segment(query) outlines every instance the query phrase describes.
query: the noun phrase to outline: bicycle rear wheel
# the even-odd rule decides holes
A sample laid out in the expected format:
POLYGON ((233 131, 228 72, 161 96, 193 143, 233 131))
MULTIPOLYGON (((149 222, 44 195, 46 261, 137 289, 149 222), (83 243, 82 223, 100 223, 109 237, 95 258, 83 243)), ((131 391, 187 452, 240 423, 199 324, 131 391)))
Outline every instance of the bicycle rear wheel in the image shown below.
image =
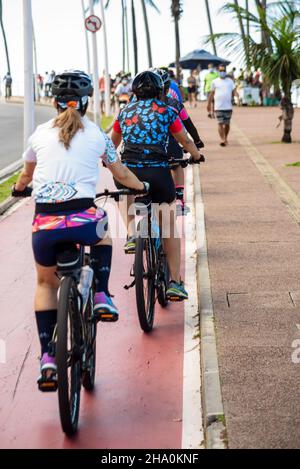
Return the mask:
POLYGON ((58 389, 59 409, 62 428, 64 432, 69 436, 73 435, 77 431, 78 423, 80 402, 81 380, 82 336, 82 326, 80 316, 77 287, 75 280, 71 277, 64 277, 61 282, 58 304, 57 339, 56 350, 56 355, 58 382, 58 389))
POLYGON ((93 299, 94 293, 92 288, 90 291, 90 297, 88 302, 84 313, 84 317, 86 332, 86 351, 85 364, 82 376, 82 384, 84 388, 88 391, 93 391, 95 382, 96 360, 96 342, 97 324, 93 316, 93 299))
POLYGON ((134 270, 135 280, 136 301, 139 321, 141 327, 144 332, 149 332, 152 330, 153 326, 155 310, 155 253, 151 238, 138 237, 136 241, 134 270))

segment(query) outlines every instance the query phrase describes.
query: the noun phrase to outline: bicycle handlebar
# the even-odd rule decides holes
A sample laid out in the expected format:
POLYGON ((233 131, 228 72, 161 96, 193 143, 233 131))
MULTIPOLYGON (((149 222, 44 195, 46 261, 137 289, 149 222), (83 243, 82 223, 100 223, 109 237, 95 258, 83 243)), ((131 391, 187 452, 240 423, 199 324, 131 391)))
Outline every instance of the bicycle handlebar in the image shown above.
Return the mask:
MULTIPOLYGON (((127 188, 116 191, 110 191, 106 188, 103 192, 96 194, 96 199, 98 199, 104 197, 108 197, 112 198, 116 201, 118 201, 121 195, 146 195, 148 194, 144 191, 140 191, 132 189, 125 189, 127 188)), ((196 164, 200 164, 201 162, 205 162, 205 158, 204 155, 200 155, 200 160, 196 161, 191 157, 187 159, 178 159, 172 158, 168 160, 168 161, 170 165, 174 164, 179 165, 184 168, 188 166, 189 165, 196 164)))
POLYGON ((116 201, 118 201, 120 197, 120 196, 127 195, 127 196, 132 195, 138 195, 145 194, 145 191, 139 191, 131 189, 123 189, 116 191, 110 191, 107 189, 105 189, 104 192, 103 192, 96 194, 95 200, 103 197, 108 197, 112 198, 116 201))
POLYGON ((187 167, 189 165, 195 164, 199 164, 206 161, 204 155, 200 154, 200 159, 196 161, 191 157, 186 159, 178 159, 172 158, 168 160, 168 161, 171 166, 176 164, 177 165, 181 166, 183 168, 187 167))

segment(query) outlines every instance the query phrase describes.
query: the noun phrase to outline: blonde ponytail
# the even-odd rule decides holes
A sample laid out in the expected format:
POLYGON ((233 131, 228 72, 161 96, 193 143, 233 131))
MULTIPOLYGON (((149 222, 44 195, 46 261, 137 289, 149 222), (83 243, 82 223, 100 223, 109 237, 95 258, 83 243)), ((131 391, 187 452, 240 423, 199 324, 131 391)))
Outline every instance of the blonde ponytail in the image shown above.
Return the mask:
POLYGON ((75 108, 69 107, 64 111, 59 114, 56 118, 54 122, 53 127, 57 127, 60 129, 59 136, 59 141, 64 145, 66 149, 69 149, 71 140, 76 135, 77 131, 84 128, 79 112, 75 108))

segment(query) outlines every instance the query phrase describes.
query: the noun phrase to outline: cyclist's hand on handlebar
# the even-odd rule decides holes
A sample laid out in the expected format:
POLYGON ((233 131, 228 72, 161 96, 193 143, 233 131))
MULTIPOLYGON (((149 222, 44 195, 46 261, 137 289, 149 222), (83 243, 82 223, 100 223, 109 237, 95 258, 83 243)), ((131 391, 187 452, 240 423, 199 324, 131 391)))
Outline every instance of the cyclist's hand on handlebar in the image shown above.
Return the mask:
POLYGON ((14 197, 30 197, 32 194, 33 189, 30 187, 25 187, 25 189, 21 191, 16 189, 14 184, 12 187, 11 191, 11 195, 14 197))
POLYGON ((199 154, 199 158, 195 159, 191 156, 189 159, 189 163, 192 164, 200 164, 201 162, 205 162, 205 158, 204 155, 199 154))
POLYGON ((148 194, 150 189, 150 184, 148 182, 140 181, 142 182, 144 187, 142 187, 144 188, 139 190, 137 189, 132 190, 133 194, 148 194))

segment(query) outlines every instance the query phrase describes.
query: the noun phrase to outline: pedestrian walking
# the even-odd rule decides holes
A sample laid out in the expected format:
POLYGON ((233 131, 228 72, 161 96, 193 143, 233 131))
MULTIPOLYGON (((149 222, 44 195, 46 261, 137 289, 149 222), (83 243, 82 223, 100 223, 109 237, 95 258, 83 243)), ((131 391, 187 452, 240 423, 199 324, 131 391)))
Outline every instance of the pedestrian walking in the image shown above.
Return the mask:
MULTIPOLYGON (((219 73, 215 70, 215 66, 213 64, 209 64, 208 67, 208 72, 205 76, 204 81, 204 92, 207 99, 208 99, 212 90, 212 83, 215 79, 219 77, 219 73)), ((215 117, 214 114, 214 108, 213 103, 212 101, 211 111, 208 115, 209 118, 215 117)))
POLYGON ((45 81, 44 79, 45 87, 45 98, 50 97, 51 89, 52 80, 50 74, 47 72, 45 72, 45 81))
POLYGON ((228 136, 230 129, 230 123, 232 115, 233 101, 234 96, 236 96, 239 104, 239 97, 232 79, 227 76, 226 67, 222 64, 219 68, 219 77, 212 81, 212 89, 208 99, 207 109, 210 114, 212 111, 213 99, 214 101, 215 110, 218 123, 218 129, 221 141, 220 144, 224 148, 228 143, 228 136))
POLYGON ((196 71, 195 70, 191 70, 190 73, 190 75, 187 80, 188 86, 188 95, 189 107, 194 107, 194 109, 197 105, 196 98, 197 86, 197 82, 195 74, 196 71))
POLYGON ((12 78, 10 72, 7 72, 7 73, 4 77, 3 81, 5 81, 5 99, 8 100, 11 98, 12 94, 12 78))

